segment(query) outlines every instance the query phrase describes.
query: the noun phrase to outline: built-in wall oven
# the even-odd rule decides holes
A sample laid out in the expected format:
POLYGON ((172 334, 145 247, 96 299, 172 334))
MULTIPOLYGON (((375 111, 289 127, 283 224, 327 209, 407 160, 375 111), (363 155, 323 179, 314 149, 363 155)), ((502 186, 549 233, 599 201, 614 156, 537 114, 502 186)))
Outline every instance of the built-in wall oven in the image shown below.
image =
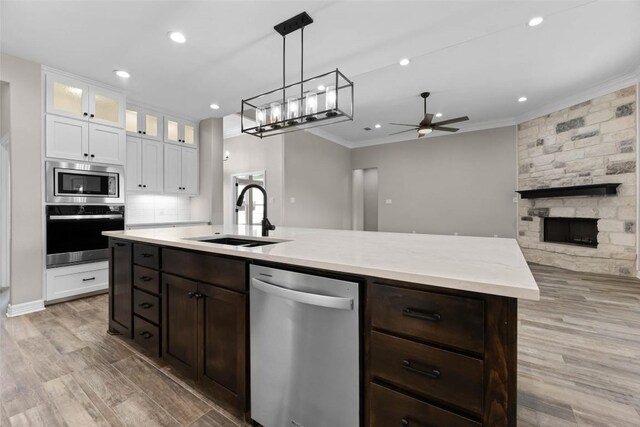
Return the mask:
POLYGON ((123 168, 119 166, 107 166, 82 163, 46 161, 46 203, 59 203, 83 205, 88 204, 124 204, 124 189, 123 168))
POLYGON ((46 242, 47 250, 46 263, 48 268, 52 267, 90 262, 104 261, 108 259, 108 238, 102 235, 102 231, 124 230, 124 205, 46 205, 46 242))

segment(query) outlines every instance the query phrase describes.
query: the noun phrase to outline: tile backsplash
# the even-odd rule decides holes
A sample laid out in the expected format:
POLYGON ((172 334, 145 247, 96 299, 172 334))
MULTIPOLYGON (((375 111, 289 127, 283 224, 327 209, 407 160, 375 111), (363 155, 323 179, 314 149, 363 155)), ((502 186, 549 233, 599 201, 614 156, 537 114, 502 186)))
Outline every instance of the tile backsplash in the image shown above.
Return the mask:
POLYGON ((158 195, 127 193, 125 213, 126 212, 126 224, 151 223, 158 223, 176 221, 191 220, 190 198, 185 196, 171 195, 158 195))

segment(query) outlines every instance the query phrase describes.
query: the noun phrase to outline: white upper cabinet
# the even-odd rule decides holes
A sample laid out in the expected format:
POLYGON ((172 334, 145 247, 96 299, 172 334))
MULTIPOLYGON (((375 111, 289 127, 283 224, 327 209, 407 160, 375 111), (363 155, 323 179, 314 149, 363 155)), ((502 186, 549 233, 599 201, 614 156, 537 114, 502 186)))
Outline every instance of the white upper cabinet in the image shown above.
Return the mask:
POLYGON ((126 191, 142 191, 142 179, 141 175, 142 171, 142 152, 141 148, 142 144, 142 139, 138 137, 134 137, 128 136, 126 144, 126 162, 125 175, 126 191))
POLYGON ((125 98, 123 94, 53 73, 46 73, 46 113, 54 114, 120 128, 124 127, 125 119, 125 98))
POLYGON ((129 105, 126 110, 126 128, 127 134, 132 136, 136 135, 148 139, 162 141, 164 137, 163 130, 163 116, 159 113, 129 105))
MULTIPOLYGON (((125 143, 126 138, 124 130, 115 128, 108 126, 104 126, 91 123, 89 126, 89 148, 88 153, 89 157, 89 161, 94 162, 112 164, 124 164, 126 153, 125 143)), ((83 153, 85 156, 87 153, 83 153)))
POLYGON ((127 141, 126 182, 127 191, 162 193, 163 189, 163 146, 161 142, 128 136, 127 141))
POLYGON ((198 145, 198 137, 197 124, 171 117, 165 116, 164 121, 164 141, 169 143, 184 144, 188 146, 195 147, 198 145))
POLYGON ((46 156, 49 157, 66 159, 83 161, 88 160, 89 144, 89 125, 87 122, 53 115, 47 115, 45 124, 46 136, 46 156))
POLYGON ((194 195, 198 194, 198 179, 199 175, 198 154, 198 150, 188 147, 181 147, 168 144, 164 146, 164 189, 165 193, 172 193, 190 195, 194 195))

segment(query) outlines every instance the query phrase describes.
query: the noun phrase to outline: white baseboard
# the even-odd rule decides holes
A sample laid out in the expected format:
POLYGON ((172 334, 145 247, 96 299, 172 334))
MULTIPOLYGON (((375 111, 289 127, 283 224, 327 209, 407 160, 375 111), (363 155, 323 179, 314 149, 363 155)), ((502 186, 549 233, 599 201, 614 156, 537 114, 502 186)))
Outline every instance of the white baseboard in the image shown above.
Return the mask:
POLYGON ((14 317, 22 315, 40 311, 45 310, 44 300, 35 300, 37 301, 26 302, 28 303, 14 304, 15 305, 9 304, 8 306, 7 313, 7 317, 14 317))

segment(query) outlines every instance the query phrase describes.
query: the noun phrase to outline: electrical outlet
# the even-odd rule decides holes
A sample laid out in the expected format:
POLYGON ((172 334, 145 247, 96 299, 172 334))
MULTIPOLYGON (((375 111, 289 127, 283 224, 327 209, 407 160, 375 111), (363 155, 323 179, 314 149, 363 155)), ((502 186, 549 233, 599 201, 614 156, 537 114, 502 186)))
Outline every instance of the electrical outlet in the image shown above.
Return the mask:
POLYGON ((392 204, 392 199, 386 199, 385 202, 385 204, 389 205, 392 204))

